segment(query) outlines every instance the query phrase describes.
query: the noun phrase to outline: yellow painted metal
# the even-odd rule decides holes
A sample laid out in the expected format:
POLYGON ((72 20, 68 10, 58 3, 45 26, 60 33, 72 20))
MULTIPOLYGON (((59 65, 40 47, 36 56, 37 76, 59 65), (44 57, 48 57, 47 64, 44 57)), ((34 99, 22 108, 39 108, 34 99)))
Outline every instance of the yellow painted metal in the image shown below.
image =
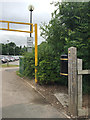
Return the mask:
POLYGON ((68 76, 68 74, 60 73, 60 75, 68 76))
POLYGON ((60 58, 60 60, 69 60, 66 58, 60 58))
POLYGON ((37 42, 37 24, 35 24, 35 83, 37 83, 38 82, 37 77, 37 71, 38 59, 38 55, 37 42))
POLYGON ((33 24, 31 23, 18 22, 6 21, 4 21, 0 20, 0 22, 5 23, 7 23, 8 24, 8 28, 4 28, 0 28, 0 30, 4 30, 13 31, 20 32, 33 33, 33 24), (11 29, 9 27, 10 27, 10 23, 13 24, 18 24, 31 25, 32 26, 32 30, 30 31, 17 30, 11 29))
POLYGON ((8 31, 9 29, 9 21, 8 23, 8 31))
MULTIPOLYGON (((1 21, 0 19, 0 22, 5 23, 9 24, 8 25, 8 26, 7 30, 6 28, 0 28, 0 30, 6 30, 11 31, 24 32, 29 33, 33 33, 33 24, 31 23, 27 23, 19 22, 5 21, 1 21), (18 30, 10 29, 9 26, 10 28, 10 23, 14 24, 18 24, 31 25, 32 26, 32 30, 30 31, 26 31, 18 30)), ((37 77, 37 72, 38 58, 38 51, 37 38, 37 24, 35 24, 35 83, 37 83, 38 82, 37 77)))

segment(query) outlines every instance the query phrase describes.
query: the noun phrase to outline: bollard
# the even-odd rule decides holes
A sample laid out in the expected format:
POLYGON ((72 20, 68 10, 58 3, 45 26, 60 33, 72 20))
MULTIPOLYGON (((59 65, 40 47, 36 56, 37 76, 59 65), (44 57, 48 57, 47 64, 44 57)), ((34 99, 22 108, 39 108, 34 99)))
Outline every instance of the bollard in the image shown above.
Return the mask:
POLYGON ((62 54, 64 55, 61 55, 60 61, 61 65, 60 68, 61 66, 60 75, 67 76, 68 76, 68 56, 66 54, 62 54))

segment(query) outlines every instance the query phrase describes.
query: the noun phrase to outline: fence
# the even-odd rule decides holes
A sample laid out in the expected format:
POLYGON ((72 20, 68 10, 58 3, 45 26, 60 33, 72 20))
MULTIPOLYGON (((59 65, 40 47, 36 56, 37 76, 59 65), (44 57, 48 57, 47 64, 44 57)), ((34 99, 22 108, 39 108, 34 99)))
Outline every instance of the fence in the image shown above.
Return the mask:
POLYGON ((24 68, 23 59, 24 58, 20 57, 19 64, 20 68, 19 66, 19 70, 20 74, 23 74, 24 68))
POLYGON ((84 109, 82 107, 82 75, 86 74, 90 74, 90 70, 82 70, 82 59, 77 59, 77 49, 75 47, 72 47, 68 48, 68 87, 69 103, 69 112, 74 116, 89 116, 90 114, 89 115, 89 110, 90 108, 84 109))

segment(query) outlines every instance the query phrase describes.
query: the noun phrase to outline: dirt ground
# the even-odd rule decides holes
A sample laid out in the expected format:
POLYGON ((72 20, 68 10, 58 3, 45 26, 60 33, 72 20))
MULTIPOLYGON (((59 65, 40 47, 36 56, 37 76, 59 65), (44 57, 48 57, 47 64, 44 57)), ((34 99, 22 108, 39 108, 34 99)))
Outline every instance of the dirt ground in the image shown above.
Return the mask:
MULTIPOLYGON (((30 81, 30 84, 34 86, 35 88, 36 86, 36 88, 45 98, 49 103, 59 111, 61 111, 61 110, 68 115, 70 115, 68 112, 68 106, 63 106, 54 95, 56 93, 63 93, 68 94, 68 88, 66 86, 56 85, 57 84, 53 85, 42 85, 36 84, 34 80, 30 80, 26 78, 24 79, 27 80, 29 83, 30 81)), ((89 100, 88 99, 90 96, 86 95, 83 95, 83 103, 82 104, 83 108, 89 107, 88 106, 88 102, 89 100)))

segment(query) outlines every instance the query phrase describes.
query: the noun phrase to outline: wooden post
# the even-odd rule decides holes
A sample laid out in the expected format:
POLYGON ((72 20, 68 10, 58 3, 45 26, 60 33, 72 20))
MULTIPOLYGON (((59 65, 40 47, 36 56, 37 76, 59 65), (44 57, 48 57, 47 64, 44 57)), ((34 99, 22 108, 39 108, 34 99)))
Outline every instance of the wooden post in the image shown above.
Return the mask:
MULTIPOLYGON (((78 75, 78 116, 79 114, 80 109, 82 109, 82 75, 78 75)), ((78 70, 82 70, 82 59, 77 59, 77 66, 78 70)))
POLYGON ((90 118, 90 101, 89 103, 90 99, 90 94, 89 92, 88 99, 88 115, 90 118))
POLYGON ((78 114, 77 107, 78 103, 77 96, 77 87, 78 89, 77 80, 77 49, 75 47, 72 47, 68 48, 68 87, 69 101, 69 111, 73 116, 77 116, 78 114))

